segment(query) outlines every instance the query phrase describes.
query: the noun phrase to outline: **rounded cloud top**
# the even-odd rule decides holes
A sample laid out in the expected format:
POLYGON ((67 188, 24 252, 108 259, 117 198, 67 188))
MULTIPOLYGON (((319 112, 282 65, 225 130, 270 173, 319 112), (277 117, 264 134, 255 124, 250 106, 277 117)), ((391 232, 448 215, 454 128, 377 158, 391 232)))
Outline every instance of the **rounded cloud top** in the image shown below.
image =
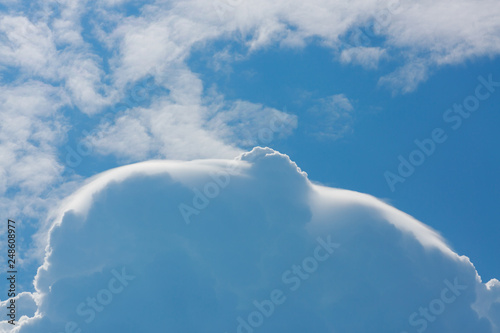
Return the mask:
MULTIPOLYGON (((500 292, 497 279, 483 284, 469 259, 453 252, 438 233, 411 217, 368 195, 315 185, 307 180, 307 175, 287 156, 268 148, 257 147, 233 160, 159 161, 145 162, 112 170, 96 177, 69 200, 52 229, 45 263, 38 271, 35 283, 37 294, 33 295, 38 307, 36 315, 23 317, 15 332, 138 332, 157 331, 190 332, 368 332, 499 332, 500 292)), ((0 329, 11 329, 3 322, 0 329)))
POLYGON ((307 178, 307 173, 303 172, 297 165, 295 162, 291 161, 288 155, 283 154, 268 147, 255 147, 249 152, 244 153, 240 155, 237 159, 250 162, 255 165, 258 165, 265 162, 268 166, 271 163, 275 163, 276 168, 284 169, 288 167, 293 171, 295 171, 301 175, 307 178))

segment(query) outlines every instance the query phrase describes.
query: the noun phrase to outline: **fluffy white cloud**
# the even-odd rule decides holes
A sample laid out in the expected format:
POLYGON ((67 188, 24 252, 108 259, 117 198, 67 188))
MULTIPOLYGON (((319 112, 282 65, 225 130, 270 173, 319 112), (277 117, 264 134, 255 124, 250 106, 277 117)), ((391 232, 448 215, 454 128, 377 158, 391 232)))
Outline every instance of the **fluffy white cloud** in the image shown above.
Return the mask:
POLYGON ((213 91, 204 98, 201 89, 201 81, 189 71, 178 72, 178 78, 169 78, 166 83, 156 82, 158 86, 171 88, 169 96, 157 98, 147 107, 138 107, 127 110, 119 115, 114 122, 104 124, 89 138, 98 153, 115 155, 130 161, 136 161, 158 157, 173 159, 216 158, 231 157, 241 152, 240 147, 268 144, 274 139, 290 135, 297 126, 297 117, 286 112, 245 101, 226 101, 223 96, 213 91), (178 83, 170 85, 171 80, 178 83))
MULTIPOLYGON (((83 112, 90 114, 97 112, 110 103, 100 90, 107 90, 101 81, 104 74, 99 63, 100 56, 91 52, 89 44, 83 42, 80 25, 76 29, 74 24, 61 24, 61 19, 56 19, 51 23, 41 20, 31 22, 28 17, 20 15, 5 15, 0 20, 0 64, 7 68, 17 68, 20 72, 20 78, 39 78, 46 83, 63 82, 71 98, 71 102, 83 112), (67 36, 70 32, 78 37, 60 37, 61 33, 67 36)), ((83 11, 80 5, 80 10, 72 10, 82 15, 83 11)), ((63 18, 68 10, 61 8, 63 18)), ((70 17, 78 15, 74 13, 70 17)))
MULTIPOLYGON (((296 125, 296 118, 274 109, 244 101, 224 101, 221 106, 207 100, 207 90, 203 81, 187 67, 186 60, 195 48, 199 49, 214 40, 237 44, 244 57, 270 45, 289 47, 303 47, 316 40, 335 53, 334 59, 373 68, 381 58, 405 60, 396 72, 383 74, 380 83, 398 92, 410 92, 429 76, 433 69, 445 64, 457 64, 476 57, 495 56, 500 53, 500 6, 496 0, 464 1, 441 0, 412 2, 406 1, 357 0, 348 2, 337 0, 279 0, 275 1, 221 0, 153 1, 143 5, 135 2, 115 0, 94 2, 61 0, 31 2, 29 6, 17 1, 4 1, 5 11, 0 19, 0 75, 2 87, 2 130, 0 146, 0 193, 6 194, 1 200, 5 214, 33 216, 44 209, 45 198, 37 192, 58 184, 57 178, 66 165, 58 157, 73 118, 78 111, 95 120, 98 114, 114 106, 125 97, 128 88, 145 77, 153 76, 160 91, 150 98, 150 104, 132 107, 117 113, 111 122, 93 132, 96 153, 117 156, 120 160, 133 161, 154 157, 185 159, 214 156, 228 157, 239 152, 242 146, 266 143, 264 131, 276 137, 289 134, 296 125), (365 45, 351 45, 346 37, 352 30, 374 25, 373 33, 364 37, 365 45), (275 132, 271 127, 277 114, 291 121, 283 131, 275 132), (22 111, 12 111, 13 100, 24 102, 22 111), (49 102, 33 101, 43 95, 49 102), (19 131, 7 136, 14 129, 19 131)), ((334 132, 342 132, 350 128, 342 120, 333 126, 334 132)), ((223 55, 224 61, 242 57, 229 49, 223 55)))
POLYGON ((483 0, 472 2, 464 0, 455 1, 449 0, 434 1, 426 0, 418 3, 408 2, 396 10, 396 14, 390 17, 390 23, 381 31, 388 36, 390 44, 399 47, 408 48, 416 52, 428 50, 430 60, 437 65, 459 63, 465 60, 479 56, 497 55, 500 51, 500 22, 496 19, 500 13, 500 5, 494 0, 483 0))
MULTIPOLYGON (((414 3, 401 0, 397 1, 359 0, 350 2, 317 0, 313 1, 254 1, 234 0, 165 2, 161 1, 146 4, 138 9, 138 14, 127 16, 124 9, 125 1, 102 1, 90 7, 86 1, 76 2, 63 0, 37 4, 31 12, 25 11, 20 5, 11 3, 12 11, 0 20, 0 63, 5 68, 19 68, 23 74, 61 83, 70 98, 69 102, 83 112, 92 115, 117 102, 128 85, 148 75, 154 76, 164 89, 169 91, 170 102, 186 106, 196 122, 203 105, 203 83, 186 67, 185 62, 193 47, 217 39, 235 40, 247 46, 249 52, 277 42, 285 46, 304 47, 311 39, 319 38, 323 44, 337 52, 342 62, 356 63, 368 68, 374 68, 380 59, 390 54, 401 55, 409 61, 402 68, 383 77, 380 82, 397 91, 406 92, 413 91, 428 76, 429 68, 443 64, 458 63, 473 57, 499 54, 500 24, 497 19, 500 7, 495 0, 483 0, 476 2, 443 0, 414 3), (373 36, 365 36, 365 42, 375 45, 350 45, 345 36, 351 31, 373 24, 373 36), (386 40, 377 46, 371 37, 386 40)), ((137 143, 155 131, 163 131, 163 136, 152 141, 169 142, 178 140, 177 132, 167 139, 168 128, 158 125, 156 130, 143 119, 145 112, 155 113, 154 109, 116 117, 117 122, 110 132, 116 137, 124 138, 127 129, 138 129, 137 134, 133 138, 103 144, 107 153, 123 154, 125 144, 129 141, 135 149, 129 155, 139 158, 156 153, 180 158, 184 157, 162 151, 163 144, 137 143)), ((225 142, 208 131, 195 131, 202 134, 214 146, 224 146, 225 142)), ((195 149, 187 156, 195 156, 200 151, 195 149)), ((189 121, 184 131, 192 130, 189 121)), ((156 106, 161 108, 163 103, 159 101, 156 106)))
POLYGON ((403 0, 392 1, 360 0, 350 2, 317 0, 305 2, 296 0, 265 1, 223 0, 210 1, 192 0, 179 2, 155 2, 144 5, 137 16, 126 16, 122 1, 100 2, 90 7, 87 2, 60 1, 38 4, 40 15, 27 15, 15 5, 14 14, 4 16, 0 22, 2 65, 17 66, 30 73, 66 82, 66 87, 72 92, 73 102, 85 112, 92 113, 109 104, 115 96, 114 90, 153 72, 164 73, 181 66, 194 45, 221 38, 244 43, 250 52, 276 42, 289 46, 302 46, 317 37, 327 46, 339 51, 340 59, 345 62, 353 61, 372 68, 387 51, 406 57, 410 63, 414 61, 430 66, 459 63, 478 56, 490 56, 499 54, 500 23, 496 19, 500 13, 500 7, 496 0, 464 1, 438 0, 415 3, 403 0), (351 31, 372 24, 374 36, 365 36, 366 42, 376 44, 372 37, 385 39, 380 45, 350 47, 344 36, 351 31), (94 16, 85 27, 83 21, 86 14, 94 16), (106 74, 102 69, 106 62, 112 71, 106 74), (113 78, 113 87, 103 84, 108 78, 113 78), (102 45, 90 45, 93 38, 102 45))
MULTIPOLYGON (((61 183, 64 165, 59 161, 57 147, 66 139, 67 121, 58 111, 62 106, 68 103, 68 98, 63 89, 35 81, 28 81, 24 83, 0 86, 0 209, 2 219, 23 217, 25 224, 23 231, 29 230, 30 224, 36 223, 35 229, 46 227, 45 217, 51 205, 55 205, 60 196, 67 192, 68 188, 52 191, 53 186, 61 183)), ((42 238, 43 243, 38 243, 38 248, 24 251, 18 259, 22 262, 27 257, 43 258, 43 251, 47 240, 42 238)), ((31 242, 30 236, 18 239, 18 245, 26 249, 31 242)), ((0 251, 6 252, 7 243, 3 241, 0 245, 0 251)), ((1 224, 0 233, 4 234, 6 230, 6 224, 1 224)), ((0 263, 0 268, 5 271, 6 261, 0 263)))
POLYGON ((100 175, 67 200, 50 233, 50 243, 44 265, 39 268, 36 281, 38 311, 36 316, 21 323, 13 332, 62 332, 66 331, 123 332, 167 330, 183 332, 211 331, 216 332, 275 332, 282 329, 291 332, 368 332, 498 332, 499 282, 495 279, 484 285, 468 258, 453 252, 438 233, 411 217, 368 195, 314 185, 288 157, 267 148, 256 148, 234 160, 199 160, 190 162, 152 161, 119 168, 100 175))
MULTIPOLYGON (((3 176, 0 180, 0 195, 5 194, 8 189, 17 191, 22 194, 30 193, 36 195, 40 194, 59 177, 63 167, 58 160, 56 148, 64 140, 66 123, 57 111, 68 100, 62 90, 36 81, 30 81, 16 86, 3 86, 0 91, 0 154, 1 158, 0 172, 3 176)), ((2 204, 2 209, 12 214, 8 207, 20 207, 11 203, 2 204)))
POLYGON ((173 159, 185 159, 234 156, 241 150, 237 147, 269 143, 275 138, 286 136, 297 126, 296 116, 270 108, 266 108, 261 105, 240 101, 233 103, 211 104, 207 106, 174 104, 167 99, 157 100, 150 108, 134 108, 118 118, 113 124, 105 124, 88 139, 100 154, 113 154, 130 161, 136 161, 154 157, 161 157, 173 159))

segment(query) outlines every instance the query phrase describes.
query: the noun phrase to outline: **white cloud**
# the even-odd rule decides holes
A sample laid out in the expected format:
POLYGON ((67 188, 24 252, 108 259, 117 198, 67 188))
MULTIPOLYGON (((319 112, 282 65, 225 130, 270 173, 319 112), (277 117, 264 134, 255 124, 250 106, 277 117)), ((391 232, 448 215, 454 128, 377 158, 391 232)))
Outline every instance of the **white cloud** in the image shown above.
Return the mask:
POLYGON ((149 108, 134 108, 119 116, 114 123, 105 125, 90 138, 97 152, 104 155, 112 154, 130 161, 137 161, 153 157, 157 157, 173 159, 183 159, 225 157, 233 156, 241 152, 238 147, 259 144, 267 144, 276 139, 290 135, 297 124, 296 116, 257 104, 243 101, 227 102, 223 100, 222 96, 216 96, 205 105, 188 104, 184 105, 178 102, 189 101, 183 97, 182 91, 178 90, 177 103, 167 98, 156 99, 149 108))
POLYGON ((398 47, 409 48, 417 52, 425 50, 429 51, 431 61, 436 64, 451 64, 460 63, 465 60, 480 56, 488 56, 500 53, 500 21, 496 19, 500 14, 500 5, 495 0, 482 0, 473 2, 462 0, 456 1, 448 0, 434 1, 426 0, 421 2, 411 4, 408 9, 402 11, 399 15, 395 15, 386 29, 390 44, 398 47))
MULTIPOLYGON (((388 53, 393 58, 405 60, 401 68, 382 77, 379 82, 398 92, 410 92, 427 79, 431 70, 445 64, 455 64, 479 57, 499 55, 500 51, 500 6, 496 0, 460 1, 445 0, 413 2, 401 1, 357 0, 348 2, 337 0, 288 1, 199 0, 150 2, 138 8, 136 14, 127 16, 124 6, 128 1, 102 1, 94 2, 62 0, 33 3, 28 9, 15 1, 3 2, 8 9, 0 19, 0 67, 4 101, 8 94, 17 101, 23 100, 25 111, 19 113, 2 110, 3 127, 18 130, 13 136, 3 140, 0 148, 3 158, 0 173, 0 191, 5 194, 8 189, 24 188, 22 196, 31 202, 41 200, 34 189, 54 186, 65 165, 56 156, 66 136, 68 122, 63 121, 62 113, 32 101, 43 89, 59 108, 64 105, 95 119, 96 115, 117 103, 130 85, 152 74, 163 91, 163 96, 151 98, 152 106, 135 106, 115 117, 116 122, 104 127, 96 144, 97 152, 115 155, 128 161, 159 156, 183 159, 214 156, 230 156, 240 151, 242 145, 261 143, 238 133, 243 127, 256 134, 279 111, 245 101, 224 101, 225 107, 218 109, 205 101, 207 90, 203 81, 187 67, 186 60, 193 49, 215 40, 234 42, 250 54, 272 45, 287 47, 304 47, 313 41, 333 50, 336 59, 372 68, 388 53), (348 49, 343 35, 384 15, 383 25, 379 22, 375 37, 383 42, 370 41, 373 45, 348 49), (17 99, 20 86, 24 88, 23 99, 17 99), (255 114, 240 112, 241 105, 255 114), (38 168, 24 167, 28 162, 38 168)), ((10 196, 1 202, 15 213, 22 211, 32 214, 40 209, 10 196)), ((342 135, 350 130, 349 117, 345 117, 346 125, 332 130, 342 135)), ((241 54, 228 53, 223 59, 241 58, 241 54)), ((294 121, 281 134, 286 135, 295 127, 294 121)))
POLYGON ((310 108, 308 112, 312 120, 309 125, 308 131, 312 134, 320 138, 339 139, 352 132, 352 124, 354 120, 353 115, 354 108, 352 105, 350 100, 343 94, 337 94, 325 98, 319 99, 316 105, 310 108))
MULTIPOLYGON (((81 27, 75 27, 75 23, 65 24, 69 21, 55 20, 51 28, 46 21, 31 22, 26 16, 10 16, 6 15, 0 19, 0 63, 6 67, 16 68, 20 70, 20 78, 28 78, 39 77, 48 83, 64 82, 72 103, 85 113, 92 114, 101 110, 104 106, 109 105, 108 96, 103 96, 99 90, 109 90, 100 82, 103 75, 99 62, 99 56, 91 52, 89 46, 82 41, 81 27), (73 37, 65 36, 71 33, 73 37)), ((68 10, 62 10, 63 14, 68 10)))
MULTIPOLYGON (((151 71, 164 70, 173 64, 181 64, 194 45, 216 39, 234 40, 244 43, 251 52, 276 43, 283 46, 302 47, 318 37, 322 44, 339 52, 339 59, 343 62, 354 62, 368 68, 374 68, 380 59, 390 52, 407 59, 406 68, 415 62, 426 67, 452 63, 459 63, 475 57, 495 55, 499 53, 497 40, 500 35, 495 13, 500 10, 500 6, 493 0, 483 0, 477 4, 464 1, 454 2, 448 0, 432 1, 416 4, 405 1, 351 1, 348 6, 344 2, 319 0, 306 2, 296 1, 231 1, 221 0, 213 2, 193 0, 173 4, 167 9, 160 3, 145 6, 141 16, 123 20, 110 35, 121 50, 114 60, 120 80, 134 79, 151 71), (344 45, 343 36, 354 29, 366 26, 375 21, 374 36, 364 36, 369 45, 351 47, 344 45), (386 40, 381 43, 375 41, 373 37, 386 40)), ((398 87, 398 91, 410 91, 414 89, 412 79, 405 79, 400 84, 409 83, 409 87, 398 87)), ((398 73, 402 75, 407 72, 402 70, 398 73)))
POLYGON ((289 158, 268 148, 255 148, 252 152, 241 155, 237 160, 201 160, 189 162, 151 161, 115 169, 98 176, 67 201, 51 231, 47 257, 36 278, 38 316, 21 324, 14 332, 64 331, 65 325, 94 332, 129 332, 162 330, 236 332, 241 318, 246 324, 258 322, 254 328, 262 332, 275 332, 278 328, 293 332, 333 332, 402 331, 499 333, 497 310, 500 304, 497 279, 483 284, 468 258, 454 253, 439 234, 415 219, 370 196, 354 192, 313 185, 289 158), (182 203, 198 211, 187 225, 179 209, 182 203), (278 288, 281 292, 280 302, 261 306, 278 288))
POLYGON ((341 62, 345 63, 349 63, 358 64, 368 69, 373 69, 377 68, 380 60, 386 56, 386 50, 379 47, 365 47, 359 46, 346 49, 341 52, 340 58, 341 62))
POLYGON ((58 177, 62 168, 56 157, 56 147, 64 140, 66 125, 62 117, 58 114, 58 110, 67 100, 64 92, 49 85, 34 81, 30 81, 24 84, 13 87, 4 86, 0 91, 0 149, 2 158, 1 167, 6 177, 2 179, 3 183, 3 189, 16 187, 20 190, 39 194, 58 177))
POLYGON ((232 103, 220 103, 223 105, 212 105, 209 112, 213 114, 213 116, 208 123, 208 127, 229 142, 233 142, 238 146, 246 147, 271 143, 275 139, 282 138, 290 135, 297 126, 297 116, 290 114, 285 111, 280 111, 257 104, 239 100, 232 103))
POLYGON ((5 15, 0 20, 0 61, 3 65, 16 66, 23 68, 29 75, 38 75, 50 78, 55 78, 54 68, 50 66, 50 62, 56 55, 56 48, 52 40, 52 33, 49 27, 42 23, 34 24, 23 16, 13 16, 5 15))
MULTIPOLYGON (((55 204, 56 199, 50 191, 53 185, 60 184, 64 167, 58 158, 57 147, 65 140, 67 128, 66 119, 59 114, 59 109, 68 103, 68 98, 63 90, 37 81, 29 81, 22 84, 0 87, 0 210, 4 219, 22 217, 27 220, 34 218, 37 224, 35 228, 44 228, 44 217, 50 206, 55 204)), ((23 237, 20 241, 21 247, 30 242, 29 237, 23 237)), ((7 244, 2 242, 0 249, 5 252, 7 244)), ((0 228, 1 232, 5 232, 6 226, 4 223, 0 228)), ((22 256, 28 255, 25 251, 22 256)), ((4 268, 5 262, 0 265, 4 268)), ((26 221, 26 227, 30 222, 26 221)))
MULTIPOLYGON (((0 50, 3 66, 18 66, 26 75, 39 75, 48 80, 62 81, 71 99, 71 103, 83 112, 91 115, 117 102, 127 85, 147 75, 154 75, 164 88, 169 90, 171 102, 189 106, 190 111, 203 109, 203 84, 183 63, 195 45, 222 38, 244 43, 250 52, 274 43, 295 47, 307 45, 310 39, 319 38, 324 45, 340 51, 339 58, 342 62, 359 64, 367 68, 375 68, 389 49, 406 57, 408 63, 395 72, 382 77, 380 82, 395 91, 410 92, 428 77, 429 66, 461 62, 472 57, 498 54, 499 24, 496 19, 500 7, 494 0, 483 0, 478 3, 443 0, 415 4, 407 2, 355 1, 348 5, 343 2, 319 0, 306 2, 300 1, 226 1, 210 2, 194 0, 166 4, 159 2, 144 5, 137 16, 125 17, 121 8, 123 2, 117 1, 97 3, 92 10, 86 2, 60 1, 53 3, 44 16, 32 21, 20 11, 15 15, 4 16, 0 22, 0 30, 3 34, 0 50), (354 28, 365 25, 375 18, 376 33, 387 40, 382 45, 342 48, 342 37, 354 28), (88 42, 88 36, 95 36, 110 55, 98 50, 88 42), (90 31, 82 25, 82 17, 93 11, 90 31), (106 61, 110 64, 110 72, 106 74, 102 67, 106 61)), ((121 125, 139 129, 133 143, 147 136, 150 128, 143 119, 132 119, 130 113, 127 119, 118 117, 120 123, 113 131, 115 137, 125 137, 116 133, 121 125)), ((137 158, 149 155, 147 151, 163 145, 143 143, 142 148, 131 142, 136 150, 143 149, 143 154, 131 153, 137 158)), ((117 154, 123 154, 125 140, 121 140, 113 148, 110 140, 105 144, 107 151, 116 150, 117 154)), ((175 141, 176 137, 166 140, 164 132, 162 142, 175 141)), ((138 117, 144 112, 133 113, 138 117)), ((206 131, 208 142, 211 135, 206 131)), ((193 130, 188 126, 185 131, 193 130)))
MULTIPOLYGON (((0 308, 8 310, 5 312, 9 313, 11 311, 7 308, 11 305, 11 299, 15 301, 16 313, 16 322, 23 323, 30 319, 34 317, 37 309, 37 305, 34 297, 31 293, 23 292, 8 300, 0 302, 0 308)), ((7 321, 0 321, 0 333, 9 332, 15 327, 7 321)))
POLYGON ((476 288, 479 295, 478 300, 472 305, 473 309, 477 311, 481 319, 482 318, 487 318, 491 321, 493 328, 500 332, 500 281, 494 279, 483 285, 480 285, 476 288))
POLYGON ((407 93, 413 91, 417 88, 419 84, 427 79, 429 75, 429 64, 419 60, 415 58, 414 62, 411 62, 392 73, 387 75, 380 78, 378 84, 383 86, 387 86, 391 88, 393 92, 393 94, 398 93, 407 93))
MULTIPOLYGON (((340 51, 340 59, 344 62, 353 62, 372 68, 389 48, 396 54, 404 55, 409 63, 415 62, 428 66, 459 63, 472 58, 499 54, 500 23, 496 19, 500 13, 500 7, 495 0, 482 0, 478 2, 442 0, 413 3, 405 1, 351 1, 348 5, 341 1, 316 0, 307 2, 299 1, 234 1, 222 0, 211 2, 193 0, 166 4, 161 2, 144 5, 139 16, 124 17, 120 7, 124 2, 99 2, 91 9, 86 2, 58 1, 43 19, 32 22, 20 12, 18 16, 4 16, 0 23, 0 30, 5 34, 0 49, 4 64, 20 66, 31 73, 54 79, 63 79, 74 96, 74 104, 90 115, 108 105, 114 97, 114 89, 102 84, 105 75, 101 68, 106 59, 110 62, 116 88, 121 89, 128 82, 137 80, 147 74, 167 72, 181 66, 195 44, 222 38, 245 42, 250 52, 277 42, 287 46, 304 46, 312 39, 319 38, 324 45, 340 51), (375 19, 376 35, 387 40, 381 45, 350 48, 338 48, 343 45, 342 37, 354 28, 366 25, 375 19), (110 59, 90 46, 84 34, 97 37, 114 56, 110 59), (93 30, 87 32, 81 23, 83 15, 93 12, 93 30)), ((414 87, 402 87, 401 91, 411 91, 414 87)), ((412 80, 400 80, 402 84, 412 80)))

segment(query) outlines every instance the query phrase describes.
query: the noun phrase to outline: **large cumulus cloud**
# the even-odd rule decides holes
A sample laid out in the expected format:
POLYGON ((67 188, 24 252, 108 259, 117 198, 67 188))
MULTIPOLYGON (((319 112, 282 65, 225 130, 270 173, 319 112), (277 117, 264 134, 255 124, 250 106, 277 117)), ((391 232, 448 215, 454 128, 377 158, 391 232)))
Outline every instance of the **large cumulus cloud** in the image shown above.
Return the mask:
POLYGON ((155 331, 178 332, 365 332, 499 332, 500 283, 496 280, 483 283, 468 258, 454 253, 438 233, 404 213, 368 195, 316 185, 286 156, 267 148, 256 148, 234 160, 152 161, 118 168, 99 175, 66 202, 51 231, 45 263, 38 271, 35 282, 38 311, 30 320, 26 316, 14 332, 144 332, 155 331))
MULTIPOLYGON (((70 159, 99 161, 102 157, 118 160, 116 165, 156 158, 187 159, 211 157, 228 158, 255 144, 268 144, 263 140, 256 140, 256 134, 277 116, 288 124, 277 135, 286 138, 297 126, 296 111, 288 113, 235 96, 224 88, 216 88, 214 79, 201 74, 204 70, 231 73, 234 62, 249 61, 255 53, 278 47, 283 51, 319 44, 333 54, 335 61, 380 70, 372 73, 379 83, 396 92, 406 93, 414 90, 438 69, 500 55, 500 6, 497 0, 421 0, 417 2, 404 0, 312 0, 308 1, 294 0, 216 0, 148 1, 110 0, 98 1, 34 0, 30 1, 2 1, 0 21, 0 175, 0 210, 4 219, 15 216, 25 220, 45 221, 49 208, 66 192, 68 180, 79 182, 80 176, 86 174, 79 162, 73 163, 70 159), (90 142, 92 147, 75 157, 72 152, 90 142), (196 58, 212 60, 198 68, 191 61, 196 58)), ((318 128, 319 136, 325 137, 325 129, 336 130, 341 135, 350 131, 350 117, 329 117, 325 125, 318 128)), ((28 260, 40 260, 38 248, 45 246, 37 241, 34 249, 28 260)))

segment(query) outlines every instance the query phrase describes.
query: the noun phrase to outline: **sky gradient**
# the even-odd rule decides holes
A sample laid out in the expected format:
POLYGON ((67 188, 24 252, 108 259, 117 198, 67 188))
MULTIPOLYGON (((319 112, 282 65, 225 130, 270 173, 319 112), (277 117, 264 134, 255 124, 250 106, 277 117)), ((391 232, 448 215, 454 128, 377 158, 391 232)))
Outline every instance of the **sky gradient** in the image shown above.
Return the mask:
MULTIPOLYGON (((467 256, 485 283, 500 276, 499 254, 500 144, 500 57, 500 6, 496 0, 467 1, 463 0, 383 1, 376 0, 336 1, 248 1, 244 0, 132 1, 121 0, 85 1, 6 1, 0 1, 0 215, 3 222, 10 218, 19 222, 18 247, 19 262, 18 291, 26 293, 28 313, 36 308, 30 294, 38 291, 33 284, 38 268, 44 263, 51 227, 60 216, 63 200, 104 171, 134 163, 155 160, 233 159, 255 147, 270 147, 296 162, 312 184, 369 194, 421 221, 443 237, 443 241, 455 254, 467 256)), ((2 237, 0 252, 6 253, 7 246, 2 237)), ((0 233, 6 235, 6 223, 0 224, 0 233)), ((0 290, 6 289, 6 281, 1 281, 0 290)))

